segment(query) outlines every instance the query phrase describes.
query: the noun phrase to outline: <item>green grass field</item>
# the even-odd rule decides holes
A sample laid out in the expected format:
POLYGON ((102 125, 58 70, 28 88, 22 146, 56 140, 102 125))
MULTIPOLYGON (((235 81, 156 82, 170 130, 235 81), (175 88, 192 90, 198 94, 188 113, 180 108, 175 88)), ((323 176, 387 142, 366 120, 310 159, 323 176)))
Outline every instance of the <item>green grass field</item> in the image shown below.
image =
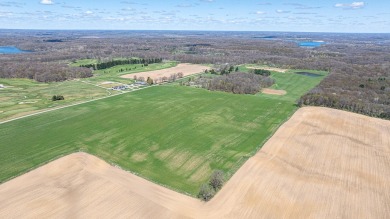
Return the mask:
MULTIPOLYGON (((119 77, 120 75, 140 72, 157 70, 176 66, 178 62, 165 62, 163 63, 158 63, 143 67, 141 64, 133 65, 122 65, 103 70, 95 71, 93 77, 75 80, 60 82, 44 83, 40 83, 33 80, 25 79, 0 79, 0 84, 6 85, 6 89, 0 89, 0 121, 3 121, 35 112, 41 110, 72 104, 78 102, 82 102, 107 96, 119 93, 118 91, 106 90, 116 85, 132 83, 132 79, 124 79, 119 77), (51 101, 52 95, 63 95, 66 101, 51 101), (120 72, 117 71, 120 69, 129 69, 128 71, 120 72), (115 83, 103 85, 103 83, 108 81, 115 83)), ((86 64, 95 62, 97 60, 90 59, 86 60, 81 60, 77 63, 77 67, 81 63, 86 64)))
MULTIPOLYGON (((275 79, 275 84, 269 88, 279 90, 283 90, 287 91, 287 94, 282 96, 278 96, 259 93, 258 96, 262 96, 268 98, 274 98, 281 99, 289 101, 295 101, 308 91, 308 88, 312 88, 316 86, 319 82, 321 80, 328 74, 324 71, 308 70, 289 70, 284 73, 276 72, 271 70, 271 77, 275 79), (312 77, 301 75, 295 74, 295 72, 303 72, 301 71, 308 72, 324 76, 322 77, 312 77)), ((239 70, 243 72, 247 72, 251 70, 246 67, 257 67, 261 70, 261 66, 251 65, 239 65, 239 70)))
POLYGON ((0 84, 6 85, 6 88, 0 90, 0 121, 20 116, 36 111, 61 106, 77 102, 83 102, 89 100, 95 99, 117 93, 116 91, 111 91, 88 84, 84 83, 79 80, 67 81, 63 82, 43 83, 36 82, 28 79, 0 79, 0 84), (63 95, 66 99, 63 101, 57 101, 53 102, 51 99, 53 95, 63 95))
POLYGON ((272 72, 271 77, 275 79, 276 83, 270 87, 277 90, 283 90, 287 91, 287 94, 282 96, 269 95, 265 94, 257 94, 263 96, 267 96, 271 98, 275 98, 282 99, 290 101, 295 101, 301 97, 305 93, 309 90, 306 89, 309 87, 314 87, 319 83, 317 82, 327 75, 325 72, 312 71, 304 70, 306 72, 311 72, 319 74, 323 76, 323 77, 314 78, 307 76, 295 74, 294 72, 299 72, 299 70, 290 70, 286 73, 272 72))
POLYGON ((207 180, 214 169, 222 169, 230 175, 234 173, 240 165, 256 152, 284 121, 289 118, 296 109, 295 100, 323 79, 293 74, 273 75, 277 81, 278 88, 285 89, 289 96, 255 95, 237 95, 220 92, 213 92, 196 88, 176 86, 158 86, 101 100, 25 118, 0 125, 0 183, 56 158, 80 150, 90 153, 150 180, 181 192, 194 195, 198 192, 199 186, 207 180))

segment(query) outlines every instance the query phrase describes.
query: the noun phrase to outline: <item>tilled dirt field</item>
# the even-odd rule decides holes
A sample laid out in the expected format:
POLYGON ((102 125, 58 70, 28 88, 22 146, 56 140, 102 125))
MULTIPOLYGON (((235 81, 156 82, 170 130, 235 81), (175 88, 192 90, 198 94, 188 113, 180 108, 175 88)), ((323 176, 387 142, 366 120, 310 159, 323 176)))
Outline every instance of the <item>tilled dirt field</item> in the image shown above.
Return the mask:
POLYGON ((272 67, 264 67, 258 66, 260 67, 247 67, 250 69, 261 69, 265 70, 278 72, 282 73, 286 73, 285 72, 289 70, 287 69, 278 68, 272 67))
POLYGON ((169 77, 173 74, 180 73, 182 73, 184 77, 190 75, 203 72, 207 69, 207 70, 211 69, 209 67, 201 65, 182 63, 184 64, 179 64, 175 67, 164 69, 152 71, 142 72, 141 73, 127 74, 120 77, 124 78, 128 78, 132 79, 136 76, 137 78, 144 77, 145 80, 149 77, 153 79, 153 80, 158 79, 165 77, 169 77))
POLYGON ((184 217, 195 218, 390 218, 390 121, 386 121, 332 109, 316 107, 306 107, 298 110, 289 121, 284 124, 256 155, 248 160, 226 184, 220 192, 208 203, 180 194, 114 167, 95 157, 84 153, 75 153, 59 159, 21 176, 0 185, 0 218, 40 218, 44 217, 67 218, 89 218, 93 217, 108 218, 126 217, 131 218, 180 218, 184 217))
POLYGON ((263 88, 262 91, 262 93, 266 94, 277 95, 285 95, 287 92, 284 90, 279 90, 267 88, 263 88))

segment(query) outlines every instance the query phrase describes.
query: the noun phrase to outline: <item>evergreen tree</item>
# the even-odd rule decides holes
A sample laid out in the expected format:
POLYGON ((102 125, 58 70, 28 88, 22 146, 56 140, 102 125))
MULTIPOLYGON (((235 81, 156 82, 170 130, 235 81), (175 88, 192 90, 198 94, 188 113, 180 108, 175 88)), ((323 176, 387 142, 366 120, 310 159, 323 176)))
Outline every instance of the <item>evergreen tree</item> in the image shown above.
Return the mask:
POLYGON ((148 77, 146 82, 150 85, 154 84, 153 83, 153 79, 152 79, 149 77, 148 77))

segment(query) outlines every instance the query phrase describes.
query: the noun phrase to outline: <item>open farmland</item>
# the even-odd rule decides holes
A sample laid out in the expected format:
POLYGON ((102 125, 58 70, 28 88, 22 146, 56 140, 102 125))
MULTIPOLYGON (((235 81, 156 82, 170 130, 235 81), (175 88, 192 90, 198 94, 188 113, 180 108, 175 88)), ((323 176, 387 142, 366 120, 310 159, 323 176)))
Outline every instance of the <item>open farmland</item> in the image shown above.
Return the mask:
POLYGON ((99 87, 84 83, 80 80, 76 80, 60 82, 42 83, 27 79, 0 79, 0 84, 6 85, 4 89, 0 89, 0 121, 2 121, 30 114, 45 109, 58 107, 75 103, 87 101, 118 93, 115 91, 108 91, 99 87), (61 95, 65 96, 65 101, 57 101, 53 102, 51 99, 53 95, 61 95))
POLYGON ((206 203, 170 190, 112 166, 97 158, 84 153, 77 153, 64 157, 17 178, 0 185, 0 215, 10 218, 42 217, 83 218, 103 217, 156 218, 188 217, 195 218, 368 218, 390 218, 390 161, 390 122, 337 110, 314 107, 305 107, 297 111, 290 120, 283 125, 258 153, 246 162, 216 196, 210 202, 206 203), (366 129, 361 129, 363 123, 366 129))
POLYGON ((174 74, 182 72, 184 77, 185 76, 203 72, 210 69, 210 67, 205 67, 207 66, 192 64, 184 63, 171 68, 152 71, 137 73, 123 75, 120 77, 124 78, 128 78, 132 79, 136 76, 137 78, 142 77, 146 78, 145 79, 145 80, 149 77, 153 79, 153 80, 158 79, 164 77, 168 77, 174 74))
POLYGON ((168 62, 150 64, 146 66, 142 64, 132 64, 120 65, 114 66, 110 68, 99 70, 94 71, 94 77, 88 78, 85 80, 94 84, 99 84, 106 81, 112 81, 120 83, 127 83, 132 82, 133 77, 124 78, 119 76, 124 75, 134 75, 135 73, 139 74, 143 74, 147 72, 151 72, 159 70, 167 69, 171 69, 177 66, 179 63, 172 61, 166 61, 168 62))
MULTIPOLYGON (((81 150, 98 156, 109 162, 136 173, 150 180, 191 195, 196 194, 201 183, 206 181, 214 169, 222 169, 230 175, 246 160, 257 151, 270 136, 296 109, 294 102, 284 96, 271 96, 237 95, 200 89, 176 86, 158 86, 147 89, 42 114, 6 123, 0 125, 1 152, 0 156, 1 168, 0 181, 4 181, 66 154, 81 150)), ((295 89, 302 91, 304 86, 308 90, 322 79, 299 75, 295 75, 297 81, 304 80, 308 82, 285 87, 279 85, 291 95, 296 94, 295 89)))
MULTIPOLYGON (((132 80, 119 77, 122 74, 127 74, 148 71, 152 71, 175 67, 177 62, 165 62, 163 63, 156 63, 145 66, 138 64, 121 65, 103 70, 98 70, 94 72, 94 76, 89 78, 78 79, 59 82, 40 83, 30 79, 24 79, 18 78, 6 79, 0 78, 0 83, 6 87, 0 90, 0 122, 45 110, 92 100, 117 94, 122 92, 109 89, 115 86, 132 83, 132 80), (54 103, 51 99, 53 95, 64 95, 65 101, 56 101, 54 103), (122 69, 127 69, 126 71, 118 72, 122 69)), ((79 60, 78 64, 89 64, 98 60, 86 59, 88 60, 79 60)))
POLYGON ((224 93, 211 92, 201 89, 167 86, 159 86, 73 107, 58 110, 40 115, 18 120, 0 125, 1 155, 2 168, 1 180, 17 175, 44 162, 71 152, 80 150, 97 155, 105 160, 137 173, 151 180, 194 195, 197 191, 200 184, 206 181, 213 169, 221 169, 228 172, 248 158, 260 145, 295 109, 292 103, 265 99, 254 96, 243 96, 224 93))
POLYGON ((313 71, 305 70, 322 76, 317 79, 314 77, 308 77, 310 76, 301 77, 304 76, 294 73, 301 70, 291 70, 285 73, 273 72, 272 73, 271 77, 276 80, 275 84, 270 87, 271 89, 280 90, 284 93, 285 91, 285 95, 277 97, 274 95, 269 95, 260 93, 259 95, 264 97, 265 96, 273 98, 282 99, 288 101, 294 102, 303 94, 307 92, 307 87, 314 87, 317 85, 317 81, 327 76, 326 72, 320 71, 313 71))

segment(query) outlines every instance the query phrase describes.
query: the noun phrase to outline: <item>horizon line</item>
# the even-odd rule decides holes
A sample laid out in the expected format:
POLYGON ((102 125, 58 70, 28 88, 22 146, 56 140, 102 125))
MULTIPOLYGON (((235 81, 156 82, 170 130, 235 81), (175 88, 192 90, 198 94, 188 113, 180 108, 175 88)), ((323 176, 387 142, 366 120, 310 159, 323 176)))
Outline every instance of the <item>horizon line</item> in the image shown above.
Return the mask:
POLYGON ((0 30, 15 30, 36 31, 177 31, 188 32, 192 31, 205 32, 268 32, 289 33, 323 33, 344 34, 390 34, 390 32, 343 32, 321 31, 291 31, 269 30, 202 30, 196 29, 192 30, 178 29, 52 29, 30 28, 0 28, 0 30))

